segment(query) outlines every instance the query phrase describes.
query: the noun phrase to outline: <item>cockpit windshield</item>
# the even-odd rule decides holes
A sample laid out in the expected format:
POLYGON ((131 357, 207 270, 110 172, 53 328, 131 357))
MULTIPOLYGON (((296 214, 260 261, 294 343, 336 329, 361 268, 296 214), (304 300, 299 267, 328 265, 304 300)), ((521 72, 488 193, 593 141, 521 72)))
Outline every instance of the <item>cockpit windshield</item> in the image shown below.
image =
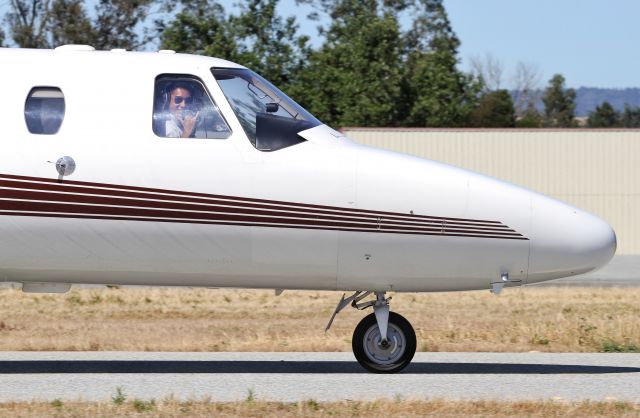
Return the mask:
POLYGON ((265 151, 272 151, 305 141, 297 133, 322 124, 320 121, 266 80, 255 73, 247 69, 213 68, 212 72, 239 120, 250 141, 257 149, 265 151))

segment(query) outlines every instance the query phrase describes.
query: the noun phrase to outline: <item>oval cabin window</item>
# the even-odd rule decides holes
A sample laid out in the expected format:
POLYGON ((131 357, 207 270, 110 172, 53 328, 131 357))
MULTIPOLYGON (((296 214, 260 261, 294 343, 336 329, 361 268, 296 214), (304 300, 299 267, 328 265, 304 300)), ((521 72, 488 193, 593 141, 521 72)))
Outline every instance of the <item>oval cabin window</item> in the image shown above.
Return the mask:
POLYGON ((63 121, 65 112, 65 101, 63 93, 59 88, 53 87, 35 87, 30 91, 25 104, 25 119, 27 127, 30 133, 49 135, 56 134, 59 130, 63 121))

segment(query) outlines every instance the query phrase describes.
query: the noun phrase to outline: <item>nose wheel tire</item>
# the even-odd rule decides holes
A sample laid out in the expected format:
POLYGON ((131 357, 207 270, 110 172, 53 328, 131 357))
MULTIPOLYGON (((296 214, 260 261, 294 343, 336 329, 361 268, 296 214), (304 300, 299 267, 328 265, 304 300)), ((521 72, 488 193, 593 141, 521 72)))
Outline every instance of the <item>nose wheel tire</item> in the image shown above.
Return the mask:
POLYGON ((400 371, 410 363, 416 351, 416 337, 414 329, 406 319, 397 313, 390 312, 388 321, 387 340, 382 341, 375 314, 368 315, 359 323, 354 332, 352 342, 353 352, 358 362, 367 370, 376 373, 394 373, 400 371))

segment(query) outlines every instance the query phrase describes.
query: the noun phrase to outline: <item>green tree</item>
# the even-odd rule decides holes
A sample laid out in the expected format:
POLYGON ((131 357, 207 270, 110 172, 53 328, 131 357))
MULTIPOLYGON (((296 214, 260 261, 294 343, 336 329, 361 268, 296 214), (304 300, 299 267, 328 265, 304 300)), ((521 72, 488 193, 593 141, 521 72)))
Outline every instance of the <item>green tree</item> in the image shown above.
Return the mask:
POLYGON ((179 52, 218 57, 234 61, 239 58, 238 49, 232 27, 222 5, 215 1, 202 0, 182 1, 183 8, 175 16, 174 20, 168 23, 159 21, 161 36, 161 48, 175 50, 179 52))
POLYGON ((587 123, 589 127, 594 128, 608 128, 617 126, 619 122, 620 115, 613 107, 609 102, 605 101, 599 106, 597 106, 595 111, 590 113, 588 119, 587 123))
POLYGON ((177 9, 173 21, 163 22, 157 27, 161 34, 162 48, 223 58, 249 66, 275 83, 324 121, 338 126, 353 125, 380 126, 408 125, 417 126, 465 126, 478 98, 479 83, 470 76, 457 70, 457 49, 460 43, 453 32, 441 0, 297 0, 313 5, 317 13, 327 13, 330 23, 318 29, 325 42, 316 50, 310 50, 307 37, 298 34, 298 25, 293 17, 283 18, 276 13, 277 0, 245 0, 240 2, 236 13, 228 14, 219 2, 212 0, 169 0, 177 9), (403 32, 399 23, 400 12, 414 16, 412 29, 403 32))
POLYGON ((311 112, 327 123, 339 126, 392 126, 397 124, 402 74, 402 41, 395 11, 392 7, 386 7, 375 0, 360 1, 356 0, 343 0, 335 3, 331 11, 332 22, 329 28, 325 31, 326 39, 322 47, 311 55, 308 67, 301 76, 301 85, 296 89, 303 105, 307 106, 311 112))
POLYGON ((640 107, 633 108, 625 104, 625 108, 620 118, 620 126, 627 128, 640 128, 640 107))
POLYGON ((140 48, 150 41, 150 37, 148 29, 144 28, 140 34, 137 32, 138 27, 145 22, 147 18, 151 13, 151 7, 156 4, 159 4, 158 0, 100 0, 95 9, 97 17, 94 23, 95 33, 95 38, 94 45, 99 49, 123 48, 132 50, 140 48))
POLYGON ((469 122, 469 117, 476 105, 481 88, 481 84, 471 76, 458 70, 458 61, 457 52, 460 42, 453 30, 447 16, 442 0, 421 0, 412 28, 405 36, 407 54, 406 61, 407 72, 404 81, 404 96, 401 101, 408 105, 406 116, 403 124, 411 126, 422 126, 445 127, 466 126, 469 122))
POLYGON ((527 106, 520 116, 516 119, 516 127, 521 128, 541 128, 544 124, 544 118, 532 103, 531 105, 527 106))
POLYGON ((400 126, 465 126, 478 98, 481 86, 473 77, 458 70, 457 49, 460 43, 453 31, 441 0, 368 0, 364 1, 344 0, 301 0, 315 5, 317 10, 327 14, 332 23, 329 27, 323 27, 320 33, 327 37, 322 48, 312 54, 302 85, 307 94, 303 98, 305 105, 328 123, 337 125, 400 126), (410 17, 411 27, 404 32, 399 22, 400 13, 410 17))
POLYGON ((25 48, 46 48, 50 47, 50 43, 47 37, 51 0, 10 0, 10 9, 5 18, 9 26, 9 32, 14 42, 19 46, 25 48))
POLYGON ((5 45, 4 46, 5 34, 1 27, 0 30, 0 47, 4 47, 5 45))
POLYGON ((503 127, 515 127, 516 121, 514 104, 510 93, 506 90, 497 90, 486 93, 482 96, 477 107, 473 111, 470 118, 470 125, 476 127, 496 128, 503 127))
POLYGON ((565 88, 565 79, 561 74, 556 74, 550 79, 548 87, 546 88, 542 99, 545 107, 545 125, 552 127, 572 127, 576 125, 574 119, 575 103, 576 93, 574 89, 569 88, 565 88))
POLYGON ((33 48, 51 48, 67 43, 90 44, 99 49, 121 48, 136 49, 142 46, 150 40, 149 32, 145 28, 140 35, 137 27, 144 22, 150 14, 152 5, 160 6, 164 0, 100 0, 95 8, 96 16, 94 20, 89 19, 83 0, 11 0, 9 10, 5 17, 9 27, 9 33, 14 43, 20 47, 33 48))
POLYGON ((161 48, 222 58, 237 62, 250 67, 285 90, 294 83, 294 79, 299 73, 301 68, 306 62, 309 52, 308 37, 297 34, 298 27, 294 17, 283 18, 275 12, 279 0, 247 0, 239 5, 239 14, 227 14, 220 2, 209 0, 182 0, 179 5, 179 10, 173 21, 161 24, 161 48))
POLYGON ((308 45, 309 37, 305 35, 299 35, 295 17, 291 16, 284 19, 275 12, 279 0, 248 0, 241 4, 239 15, 231 17, 230 22, 241 42, 240 61, 266 77, 275 84, 284 89, 289 89, 305 65, 311 49, 308 45))
POLYGON ((49 17, 48 28, 51 39, 50 46, 57 46, 67 44, 82 44, 95 45, 96 33, 91 21, 88 17, 84 7, 84 2, 80 0, 57 0, 52 4, 49 17))

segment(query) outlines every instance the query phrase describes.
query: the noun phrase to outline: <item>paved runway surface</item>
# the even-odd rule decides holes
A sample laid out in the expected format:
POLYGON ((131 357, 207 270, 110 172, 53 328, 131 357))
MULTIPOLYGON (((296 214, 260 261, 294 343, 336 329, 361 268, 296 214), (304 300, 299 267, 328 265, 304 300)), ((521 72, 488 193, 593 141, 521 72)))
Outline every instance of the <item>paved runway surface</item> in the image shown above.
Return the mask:
POLYGON ((364 372, 355 361, 351 353, 216 353, 38 352, 0 352, 0 401, 41 399, 46 400, 60 399, 109 400, 119 386, 130 399, 160 399, 170 396, 180 399, 243 400, 251 390, 257 399, 291 401, 314 399, 319 401, 376 399, 401 397, 421 399, 439 397, 454 399, 536 399, 599 400, 616 399, 640 402, 640 354, 472 353, 418 353, 412 364, 403 373, 395 375, 375 375, 364 372))
POLYGON ((617 255, 603 268, 594 272, 562 279, 555 280, 535 285, 533 286, 628 286, 635 287, 640 286, 640 255, 617 255))

